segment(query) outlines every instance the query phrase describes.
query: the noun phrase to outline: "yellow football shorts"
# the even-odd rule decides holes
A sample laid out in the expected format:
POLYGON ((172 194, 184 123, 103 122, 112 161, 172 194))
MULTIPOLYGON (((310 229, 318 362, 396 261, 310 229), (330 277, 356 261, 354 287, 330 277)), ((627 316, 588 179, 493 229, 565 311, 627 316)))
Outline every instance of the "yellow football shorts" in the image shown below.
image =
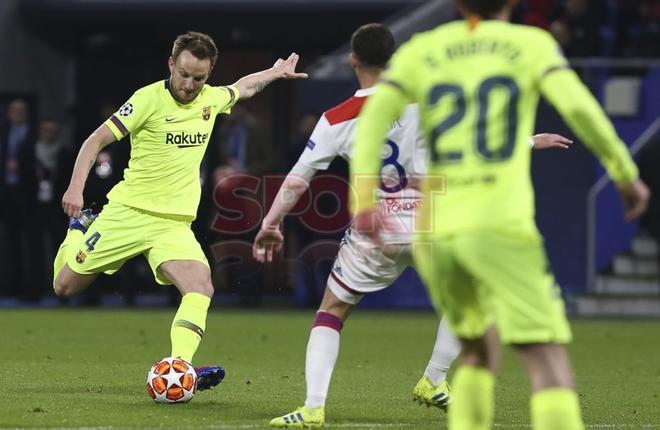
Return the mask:
POLYGON ((78 244, 73 246, 67 259, 67 263, 74 272, 81 274, 105 273, 110 275, 116 272, 127 260, 140 254, 145 255, 158 284, 165 285, 173 283, 158 269, 162 263, 172 260, 195 260, 209 266, 208 262, 190 227, 192 222, 186 217, 153 213, 113 202, 106 205, 78 244))
POLYGON ((414 247, 415 264, 428 289, 433 305, 446 316, 451 329, 460 337, 470 339, 479 338, 493 323, 497 327, 501 341, 506 344, 543 343, 547 342, 568 343, 572 337, 560 291, 551 272, 540 235, 532 237, 490 232, 474 232, 438 237, 420 236, 414 247))

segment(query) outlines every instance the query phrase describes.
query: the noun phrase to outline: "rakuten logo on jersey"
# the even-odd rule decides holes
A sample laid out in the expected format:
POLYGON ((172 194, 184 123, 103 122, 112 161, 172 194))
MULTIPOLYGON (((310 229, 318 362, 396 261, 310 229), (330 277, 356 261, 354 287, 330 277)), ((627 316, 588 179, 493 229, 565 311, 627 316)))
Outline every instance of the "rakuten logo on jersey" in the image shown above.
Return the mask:
POLYGON ((206 143, 209 135, 209 133, 204 133, 188 134, 183 132, 173 133, 166 133, 166 144, 171 144, 175 145, 180 148, 193 147, 200 146, 206 143))

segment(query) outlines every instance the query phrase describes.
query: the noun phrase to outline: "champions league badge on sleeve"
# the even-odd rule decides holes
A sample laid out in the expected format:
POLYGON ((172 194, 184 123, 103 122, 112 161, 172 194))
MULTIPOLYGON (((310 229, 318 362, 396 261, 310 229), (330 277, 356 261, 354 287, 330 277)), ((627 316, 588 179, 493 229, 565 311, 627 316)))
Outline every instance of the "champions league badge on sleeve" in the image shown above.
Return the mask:
POLYGON ((132 104, 127 102, 118 110, 118 114, 123 117, 127 117, 128 116, 133 112, 133 106, 132 104))

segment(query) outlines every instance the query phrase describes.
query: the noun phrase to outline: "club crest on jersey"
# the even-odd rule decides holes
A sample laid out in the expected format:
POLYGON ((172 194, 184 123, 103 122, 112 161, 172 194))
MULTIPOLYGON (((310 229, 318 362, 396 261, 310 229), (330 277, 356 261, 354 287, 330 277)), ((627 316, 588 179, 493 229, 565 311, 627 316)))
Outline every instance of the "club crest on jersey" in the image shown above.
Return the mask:
POLYGON ((86 254, 81 250, 79 250, 76 256, 76 261, 80 264, 84 263, 84 262, 86 258, 86 254))
POLYGON ((211 115, 211 107, 209 106, 205 106, 207 107, 203 107, 202 116, 204 120, 209 120, 211 115))

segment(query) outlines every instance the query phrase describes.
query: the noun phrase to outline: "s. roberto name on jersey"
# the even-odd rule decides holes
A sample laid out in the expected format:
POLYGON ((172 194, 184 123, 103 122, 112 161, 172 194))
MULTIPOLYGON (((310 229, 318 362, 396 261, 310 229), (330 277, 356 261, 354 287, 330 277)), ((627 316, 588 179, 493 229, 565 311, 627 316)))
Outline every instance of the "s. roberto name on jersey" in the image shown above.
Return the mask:
POLYGON ((188 133, 182 131, 178 132, 166 132, 166 144, 171 145, 169 144, 175 145, 179 148, 184 148, 197 147, 206 144, 210 133, 188 133))

